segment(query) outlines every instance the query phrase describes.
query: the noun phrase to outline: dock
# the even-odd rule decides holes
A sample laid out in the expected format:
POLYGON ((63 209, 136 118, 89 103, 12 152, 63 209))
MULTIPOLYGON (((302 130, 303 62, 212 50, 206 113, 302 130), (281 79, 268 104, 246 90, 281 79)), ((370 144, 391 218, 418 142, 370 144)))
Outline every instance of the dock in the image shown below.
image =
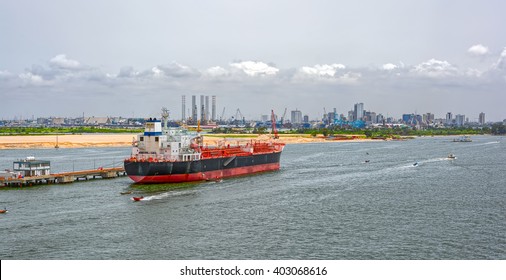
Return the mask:
POLYGON ((45 184, 61 184, 72 183, 78 181, 97 179, 109 179, 127 175, 123 167, 114 167, 112 168, 102 168, 91 170, 74 171, 70 172, 64 172, 52 174, 35 176, 30 176, 18 178, 4 177, 0 177, 0 186, 20 187, 25 186, 29 186, 45 184))

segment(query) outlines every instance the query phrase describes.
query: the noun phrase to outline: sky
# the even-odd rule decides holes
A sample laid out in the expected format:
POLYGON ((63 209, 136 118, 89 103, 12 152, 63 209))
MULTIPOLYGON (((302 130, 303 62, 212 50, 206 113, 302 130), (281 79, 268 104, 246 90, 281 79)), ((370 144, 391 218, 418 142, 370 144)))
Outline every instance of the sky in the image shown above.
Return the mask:
POLYGON ((299 109, 311 119, 321 118, 324 110, 347 114, 355 103, 364 103, 364 110, 398 118, 405 113, 433 113, 441 119, 446 113, 463 114, 471 121, 477 120, 480 112, 485 112, 487 121, 501 121, 506 118, 506 16, 506 2, 501 0, 463 1, 451 0, 443 1, 359 0, 355 1, 319 0, 298 1, 274 0, 235 1, 231 0, 185 1, 155 0, 133 1, 0 0, 0 119, 51 117, 105 116, 142 117, 158 116, 162 106, 168 108, 175 119, 181 118, 181 96, 185 95, 189 109, 192 95, 216 95, 218 116, 225 109, 225 118, 235 115, 238 108, 247 119, 256 119, 273 109, 278 113, 299 109))

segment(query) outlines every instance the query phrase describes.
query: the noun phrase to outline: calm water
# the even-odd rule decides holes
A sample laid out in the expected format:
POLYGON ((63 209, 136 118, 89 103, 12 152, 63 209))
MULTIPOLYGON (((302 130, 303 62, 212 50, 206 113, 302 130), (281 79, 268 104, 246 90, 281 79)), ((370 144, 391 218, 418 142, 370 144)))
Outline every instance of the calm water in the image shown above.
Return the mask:
MULTIPOLYGON (((288 145, 283 153, 281 171, 266 174, 227 179, 220 183, 209 182, 190 185, 183 189, 152 192, 142 191, 126 177, 116 179, 90 181, 71 184, 0 190, 0 208, 7 207, 9 213, 0 215, 0 259, 506 259, 506 137, 472 136, 473 143, 452 143, 450 138, 420 138, 408 141, 357 143, 323 143, 288 145), (132 195, 119 195, 124 190, 133 190, 135 195, 144 195, 147 200, 135 203, 130 200, 132 195), (445 159, 450 152, 459 157, 453 161, 445 159)), ((96 149, 0 150, 0 169, 12 168, 12 160, 31 155, 51 160, 54 171, 110 166, 130 154, 128 148, 102 148, 96 149)))

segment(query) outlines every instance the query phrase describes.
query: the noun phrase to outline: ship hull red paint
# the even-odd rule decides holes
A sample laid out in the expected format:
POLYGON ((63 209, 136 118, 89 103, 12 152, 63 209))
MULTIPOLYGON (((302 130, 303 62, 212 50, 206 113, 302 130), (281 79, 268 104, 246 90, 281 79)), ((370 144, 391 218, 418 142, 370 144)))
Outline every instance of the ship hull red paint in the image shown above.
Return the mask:
POLYGON ((217 170, 193 173, 181 174, 157 175, 144 176, 136 175, 129 175, 130 178, 137 183, 145 184, 154 183, 176 183, 198 181, 213 180, 217 180, 223 178, 239 176, 257 173, 262 172, 279 170, 280 166, 279 161, 274 163, 270 163, 264 164, 217 170))
POLYGON ((276 152, 262 153, 240 156, 231 156, 208 158, 192 161, 160 161, 156 162, 129 160, 125 160, 124 167, 127 174, 133 181, 144 184, 153 183, 172 183, 211 180, 215 180, 228 177, 237 176, 267 171, 279 170, 281 151, 276 152))

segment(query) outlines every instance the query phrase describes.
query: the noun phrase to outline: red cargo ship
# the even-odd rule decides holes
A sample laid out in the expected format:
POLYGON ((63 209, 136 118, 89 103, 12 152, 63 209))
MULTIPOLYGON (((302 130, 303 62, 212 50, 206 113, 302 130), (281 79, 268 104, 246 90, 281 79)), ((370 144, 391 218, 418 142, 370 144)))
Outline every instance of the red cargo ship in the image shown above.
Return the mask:
MULTIPOLYGON (((132 180, 138 183, 171 183, 210 180, 218 180, 222 178, 276 170, 280 169, 280 157, 285 145, 274 140, 262 141, 250 141, 246 144, 238 145, 223 144, 216 146, 203 145, 203 137, 199 134, 191 133, 183 128, 167 128, 168 113, 164 112, 163 117, 164 123, 162 128, 162 121, 150 118, 145 125, 145 130, 143 134, 138 135, 133 148, 131 157, 124 161, 124 167, 127 174, 132 180)), ((277 135, 274 127, 275 136, 277 135)))

